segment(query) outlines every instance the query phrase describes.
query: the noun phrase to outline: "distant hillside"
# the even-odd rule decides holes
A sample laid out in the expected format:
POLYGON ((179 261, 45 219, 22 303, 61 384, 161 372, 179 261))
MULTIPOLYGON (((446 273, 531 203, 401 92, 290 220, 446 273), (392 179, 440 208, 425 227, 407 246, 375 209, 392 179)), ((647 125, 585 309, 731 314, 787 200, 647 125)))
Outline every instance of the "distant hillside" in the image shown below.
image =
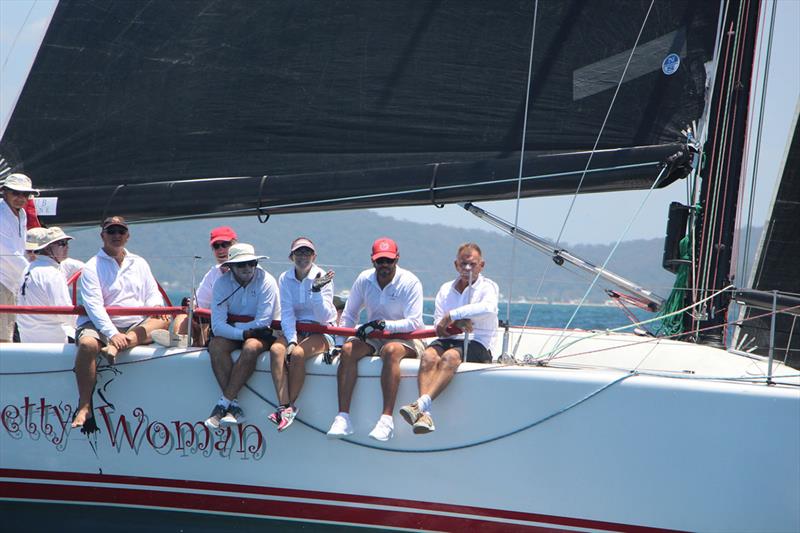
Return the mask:
MULTIPOLYGON (((211 228, 226 223, 237 231, 241 242, 253 243, 259 253, 271 257, 264 266, 276 276, 289 267, 288 248, 292 239, 300 235, 309 236, 317 244, 319 265, 336 270, 336 292, 349 288, 357 274, 370 266, 370 245, 376 237, 389 236, 399 242, 401 266, 416 273, 422 281, 426 296, 434 296, 441 284, 454 276, 453 260, 459 243, 472 240, 482 247, 487 265, 484 273, 498 283, 506 298, 510 293, 513 299, 534 298, 540 285, 539 298, 555 301, 567 301, 581 298, 591 280, 585 274, 575 275, 556 265, 550 259, 518 242, 512 266, 512 239, 494 231, 470 230, 460 231, 447 226, 400 221, 368 211, 344 211, 327 213, 273 216, 263 225, 254 218, 215 219, 132 225, 129 249, 147 259, 160 283, 172 292, 188 293, 192 280, 193 265, 196 284, 213 262, 208 243, 208 234, 211 228)), ((663 239, 630 240, 621 244, 608 268, 666 297, 675 277, 661 268, 663 239)), ((71 256, 85 260, 96 252, 100 245, 99 227, 71 232, 76 238, 71 247, 71 256)), ((611 245, 568 245, 563 248, 600 265, 611 249, 611 245)), ((595 302, 605 301, 605 294, 598 288, 589 299, 595 302)), ((606 283, 598 282, 600 289, 608 287, 606 283)))

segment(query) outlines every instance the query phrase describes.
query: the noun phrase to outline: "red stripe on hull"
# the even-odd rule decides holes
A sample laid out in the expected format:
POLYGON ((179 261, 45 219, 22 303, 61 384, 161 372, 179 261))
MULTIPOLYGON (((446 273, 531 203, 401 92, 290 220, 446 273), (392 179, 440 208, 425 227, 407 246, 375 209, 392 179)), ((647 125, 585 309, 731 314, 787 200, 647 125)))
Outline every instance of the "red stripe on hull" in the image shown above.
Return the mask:
POLYGON ((566 531, 557 526, 568 526, 609 531, 622 531, 636 533, 666 533, 672 530, 599 521, 448 504, 282 488, 144 477, 9 469, 0 469, 0 477, 57 481, 62 483, 54 484, 15 482, 0 482, 0 498, 11 498, 105 503, 119 505, 137 505, 191 510, 248 514, 261 516, 339 522, 378 526, 450 530, 479 527, 481 531, 508 531, 511 527, 533 531, 566 531), (246 494, 278 497, 326 500, 332 504, 303 503, 246 498, 246 494), (148 491, 150 487, 239 493, 243 496, 222 496, 169 491, 148 491), (366 504, 409 508, 409 511, 343 507, 335 503, 366 504), (552 527, 540 526, 525 526, 479 519, 480 517, 552 524, 552 527), (78 486, 68 482, 138 485, 141 489, 78 486), (457 517, 420 513, 414 510, 473 515, 477 518, 457 517))

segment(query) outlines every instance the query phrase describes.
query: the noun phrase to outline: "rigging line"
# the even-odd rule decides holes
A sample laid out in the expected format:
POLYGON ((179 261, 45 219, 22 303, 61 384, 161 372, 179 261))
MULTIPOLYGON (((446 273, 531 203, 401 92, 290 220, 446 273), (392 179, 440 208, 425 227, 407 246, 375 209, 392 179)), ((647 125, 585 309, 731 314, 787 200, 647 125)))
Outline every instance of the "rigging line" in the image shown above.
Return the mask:
MULTIPOLYGON (((530 45, 528 76, 526 87, 525 103, 522 129, 520 155, 517 183, 517 189, 513 230, 515 233, 518 227, 520 202, 521 200, 521 191, 525 150, 530 94, 533 73, 532 71, 536 26, 536 22, 538 10, 538 0, 535 0, 532 24, 532 33, 530 45)), ((513 292, 513 286, 515 258, 517 245, 517 239, 510 235, 512 242, 510 267, 509 293, 506 305, 506 322, 510 323, 511 308, 510 308, 513 292)))
POLYGON ((616 87, 607 111, 591 151, 575 192, 572 197, 569 207, 556 240, 556 246, 560 243, 567 223, 569 219, 586 174, 588 170, 598 145, 611 112, 614 106, 617 97, 633 56, 637 48, 647 21, 651 12, 655 0, 651 0, 650 4, 646 13, 635 42, 616 87))
POLYGON ((772 4, 772 13, 770 21, 770 26, 767 44, 764 70, 761 91, 762 89, 758 122, 756 136, 755 148, 752 167, 751 187, 749 201, 749 207, 747 213, 747 222, 745 228, 745 243, 742 271, 743 275, 747 275, 747 271, 748 267, 752 220, 755 200, 755 193, 757 189, 758 167, 760 156, 761 141, 763 133, 763 120, 766 104, 766 99, 769 77, 776 12, 777 1, 774 0, 772 4))
POLYGON ((6 67, 9 60, 13 53, 16 44, 23 30, 24 29, 33 10, 36 6, 39 0, 35 0, 31 5, 26 15, 24 20, 18 30, 12 41, 9 51, 3 63, 2 67, 2 71, 5 72, 6 67))
MULTIPOLYGON (((452 451, 466 449, 486 444, 507 438, 531 429, 569 411, 594 397, 613 386, 640 374, 635 371, 628 371, 621 376, 591 392, 579 399, 549 414, 523 426, 498 435, 476 441, 463 444, 423 449, 410 449, 390 448, 357 441, 350 438, 339 439, 352 445, 364 448, 393 453, 431 453, 452 451)), ((276 407, 272 402, 249 385, 245 384, 247 389, 260 399, 269 405, 276 407)), ((322 434, 326 433, 325 428, 319 428, 299 418, 294 419, 312 430, 322 434)))
POLYGON ((632 227, 634 222, 649 199, 653 190, 669 166, 665 164, 654 180, 652 185, 637 209, 630 219, 627 226, 617 240, 614 246, 606 258, 590 284, 566 325, 559 336, 554 349, 558 349, 558 347, 562 341, 564 332, 569 328, 582 306, 599 279, 602 271, 605 271, 608 264, 624 238, 632 227))

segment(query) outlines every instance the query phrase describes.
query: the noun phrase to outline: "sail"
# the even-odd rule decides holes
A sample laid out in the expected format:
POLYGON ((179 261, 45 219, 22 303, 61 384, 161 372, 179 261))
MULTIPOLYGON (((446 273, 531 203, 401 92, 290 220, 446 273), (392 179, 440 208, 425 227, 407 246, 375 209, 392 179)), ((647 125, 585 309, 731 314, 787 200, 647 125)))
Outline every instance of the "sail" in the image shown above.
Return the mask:
POLYGON ((28 173, 47 196, 58 197, 58 223, 94 223, 107 212, 120 212, 139 220, 227 213, 283 212, 438 203, 515 197, 524 145, 522 196, 573 193, 588 166, 581 193, 650 188, 665 159, 673 162, 658 185, 663 186, 687 174, 684 129, 702 116, 706 94, 706 64, 713 58, 719 3, 676 0, 639 1, 539 1, 533 38, 535 1, 311 2, 71 0, 58 5, 0 145, 0 153, 16 170, 28 173), (599 136, 598 153, 588 157, 599 136))
MULTIPOLYGON (((763 233, 751 289, 771 292, 763 294, 765 301, 747 308, 742 328, 741 344, 744 350, 756 345, 755 354, 768 355, 770 343, 771 316, 763 316, 772 306, 772 296, 771 291, 775 290, 788 295, 790 312, 775 314, 774 357, 796 368, 800 368, 800 284, 798 264, 800 264, 800 122, 795 117, 795 127, 767 226, 763 233)), ((777 309, 781 309, 780 298, 777 309)))

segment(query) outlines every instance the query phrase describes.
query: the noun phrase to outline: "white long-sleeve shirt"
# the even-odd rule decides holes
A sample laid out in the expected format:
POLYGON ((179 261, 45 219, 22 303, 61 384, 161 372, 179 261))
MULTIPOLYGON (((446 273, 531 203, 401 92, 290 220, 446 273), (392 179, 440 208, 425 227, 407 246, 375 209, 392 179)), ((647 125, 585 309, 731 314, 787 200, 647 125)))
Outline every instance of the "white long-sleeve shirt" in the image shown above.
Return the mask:
POLYGON ((67 281, 77 272, 81 270, 84 267, 85 263, 79 260, 67 257, 61 262, 59 266, 63 273, 67 281))
POLYGON ((214 335, 234 340, 243 340, 244 331, 255 328, 269 326, 273 320, 280 317, 280 305, 277 282, 273 276, 257 266, 253 277, 247 285, 242 287, 230 271, 222 275, 214 284, 211 311, 212 330, 214 335), (228 315, 253 316, 253 320, 246 322, 240 322, 228 323, 228 315))
POLYGON ((29 263, 25 257, 25 244, 27 228, 27 216, 24 209, 19 209, 18 216, 13 213, 11 208, 4 200, 0 199, 0 283, 13 293, 17 292, 22 282, 23 274, 29 263))
POLYGON ((362 272, 354 282, 343 312, 340 323, 342 327, 354 327, 363 308, 367 309, 367 321, 384 320, 386 324, 385 331, 391 333, 410 332, 423 327, 423 293, 421 281, 410 271, 397 267, 394 279, 381 290, 374 269, 369 269, 362 272))
POLYGON ((296 322, 312 322, 325 325, 332 325, 336 322, 337 312, 333 304, 333 282, 328 283, 318 292, 311 291, 314 278, 319 274, 325 275, 325 271, 318 266, 314 264, 306 277, 302 280, 297 280, 294 267, 280 275, 278 283, 280 292, 281 312, 281 328, 288 343, 297 342, 296 322))
POLYGON ((85 264, 79 282, 79 292, 88 316, 81 316, 78 321, 78 326, 90 321, 104 335, 109 338, 119 332, 119 328, 127 328, 143 320, 146 316, 109 316, 104 308, 109 306, 148 307, 164 306, 164 302, 148 264, 144 258, 126 251, 121 265, 102 249, 85 264))
POLYGON ((196 297, 197 306, 206 309, 210 309, 213 296, 213 287, 215 283, 223 274, 220 264, 216 264, 205 274, 200 283, 197 290, 196 297))
MULTIPOLYGON (((455 287, 457 279, 443 284, 437 294, 435 304, 434 323, 437 324, 448 311, 452 320, 472 319, 473 330, 469 337, 490 350, 498 327, 498 310, 499 288, 495 282, 479 274, 476 280, 461 293, 455 287)), ((453 339, 464 339, 464 333, 447 337, 453 339)))
MULTIPOLYGON (((64 274, 57 262, 49 256, 39 255, 26 269, 23 276, 23 282, 17 297, 18 304, 28 306, 71 306, 72 303, 64 274)), ((75 333, 76 315, 18 314, 16 319, 19 329, 21 342, 36 343, 66 343, 68 336, 74 338, 75 333)))

